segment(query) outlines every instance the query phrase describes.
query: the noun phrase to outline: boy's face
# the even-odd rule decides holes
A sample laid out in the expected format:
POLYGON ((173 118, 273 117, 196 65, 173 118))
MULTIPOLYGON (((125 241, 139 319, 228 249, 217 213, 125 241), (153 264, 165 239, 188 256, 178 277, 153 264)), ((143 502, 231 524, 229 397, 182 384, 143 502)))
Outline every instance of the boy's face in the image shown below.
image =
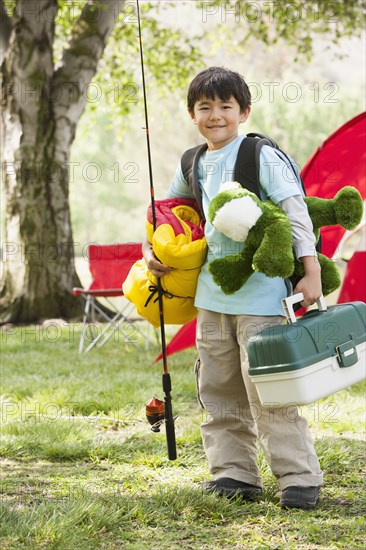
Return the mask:
POLYGON ((217 97, 214 100, 204 97, 195 103, 193 111, 189 113, 193 121, 197 126, 200 133, 206 139, 209 150, 216 150, 223 147, 235 139, 238 135, 239 124, 245 122, 249 115, 250 111, 250 106, 243 112, 241 112, 239 104, 232 95, 226 102, 217 97))

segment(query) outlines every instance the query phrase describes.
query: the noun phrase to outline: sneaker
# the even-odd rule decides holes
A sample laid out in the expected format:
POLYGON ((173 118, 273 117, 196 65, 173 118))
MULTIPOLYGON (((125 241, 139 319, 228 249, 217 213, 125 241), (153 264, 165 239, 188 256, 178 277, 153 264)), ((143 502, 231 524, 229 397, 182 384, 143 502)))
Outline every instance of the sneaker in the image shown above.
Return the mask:
POLYGON ((306 510, 315 508, 319 500, 320 492, 320 486, 311 486, 307 487, 295 486, 290 486, 285 488, 282 492, 280 499, 280 504, 281 508, 297 508, 306 509, 306 510))
POLYGON ((221 479, 214 480, 207 482, 203 483, 202 488, 203 486, 204 491, 221 495, 228 497, 226 498, 240 497, 246 500, 252 500, 261 495, 262 491, 261 487, 253 485, 240 481, 229 478, 219 478, 221 479))

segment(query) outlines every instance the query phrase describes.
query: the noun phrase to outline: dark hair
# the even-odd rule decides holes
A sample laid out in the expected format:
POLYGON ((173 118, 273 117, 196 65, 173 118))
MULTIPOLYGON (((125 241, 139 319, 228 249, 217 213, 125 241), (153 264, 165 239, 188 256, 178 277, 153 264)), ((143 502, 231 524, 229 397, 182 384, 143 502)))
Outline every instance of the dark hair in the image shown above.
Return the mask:
POLYGON ((213 100, 218 97, 223 101, 227 101, 230 97, 234 97, 238 103, 243 113, 251 103, 251 95, 248 87, 242 76, 238 73, 222 67, 210 67, 197 75, 192 81, 189 87, 187 99, 188 111, 193 112, 195 103, 205 97, 213 100))

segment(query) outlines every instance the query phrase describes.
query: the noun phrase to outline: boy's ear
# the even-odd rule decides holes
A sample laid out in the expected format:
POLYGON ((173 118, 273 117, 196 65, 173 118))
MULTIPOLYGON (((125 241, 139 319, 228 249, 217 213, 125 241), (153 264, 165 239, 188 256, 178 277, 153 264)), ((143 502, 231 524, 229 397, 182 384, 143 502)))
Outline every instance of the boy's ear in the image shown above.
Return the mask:
POLYGON ((196 122, 194 112, 189 109, 188 108, 188 112, 191 118, 194 123, 196 122))
POLYGON ((241 113, 240 118, 240 123, 244 123, 248 118, 251 110, 251 107, 249 106, 241 113))

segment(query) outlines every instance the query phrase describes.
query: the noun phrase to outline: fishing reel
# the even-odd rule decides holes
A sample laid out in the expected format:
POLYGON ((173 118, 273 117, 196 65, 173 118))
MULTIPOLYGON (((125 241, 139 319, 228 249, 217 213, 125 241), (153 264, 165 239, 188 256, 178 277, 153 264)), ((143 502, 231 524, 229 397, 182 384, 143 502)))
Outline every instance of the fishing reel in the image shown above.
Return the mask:
POLYGON ((148 421, 151 426, 151 430, 156 433, 160 432, 160 426, 164 423, 165 419, 165 403, 154 396, 153 398, 146 402, 146 417, 148 421))

